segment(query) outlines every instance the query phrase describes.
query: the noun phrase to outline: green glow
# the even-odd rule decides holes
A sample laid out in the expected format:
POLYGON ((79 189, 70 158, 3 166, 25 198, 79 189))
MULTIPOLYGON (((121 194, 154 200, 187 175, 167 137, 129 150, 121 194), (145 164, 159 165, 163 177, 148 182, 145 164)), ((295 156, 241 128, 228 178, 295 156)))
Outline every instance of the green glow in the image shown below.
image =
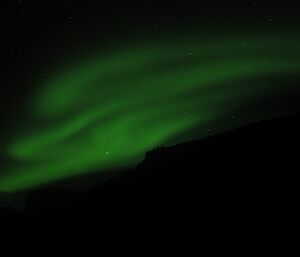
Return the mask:
MULTIPOLYGON (((48 79, 44 84, 38 85, 25 111, 32 114, 29 127, 20 123, 20 132, 6 145, 5 154, 12 160, 0 177, 0 191, 13 192, 24 190, 62 179, 88 173, 94 170, 103 170, 123 166, 132 166, 142 159, 146 151, 161 145, 180 143, 179 138, 190 130, 214 122, 232 109, 232 102, 239 104, 252 101, 274 87, 259 80, 259 76, 274 74, 299 74, 300 66, 300 40, 274 35, 274 37, 249 36, 246 43, 237 37, 226 37, 213 40, 196 40, 164 41, 160 44, 154 42, 140 45, 97 55, 79 62, 71 68, 64 69, 48 79), (223 99, 220 104, 215 104, 219 99, 223 99), (256 81, 254 85, 248 81, 256 81)), ((207 135, 203 131, 198 137, 207 135)))

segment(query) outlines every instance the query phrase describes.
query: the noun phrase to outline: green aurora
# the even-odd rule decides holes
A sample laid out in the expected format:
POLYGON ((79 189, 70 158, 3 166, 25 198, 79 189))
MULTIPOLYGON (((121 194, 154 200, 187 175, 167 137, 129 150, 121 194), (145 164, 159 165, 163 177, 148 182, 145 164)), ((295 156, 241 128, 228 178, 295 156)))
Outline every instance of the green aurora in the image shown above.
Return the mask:
POLYGON ((225 127, 229 129, 254 120, 255 115, 249 117, 240 110, 239 116, 244 118, 237 122, 230 114, 236 107, 248 103, 254 103, 263 96, 273 91, 279 93, 288 91, 288 85, 265 80, 264 76, 297 76, 300 71, 300 39, 278 33, 272 36, 250 35, 246 37, 225 35, 221 38, 176 40, 172 39, 132 44, 126 47, 116 47, 108 52, 103 53, 96 51, 88 57, 82 58, 67 68, 61 67, 41 85, 37 85, 23 111, 31 115, 26 121, 20 121, 14 135, 6 144, 1 154, 10 160, 3 168, 0 177, 0 192, 18 192, 64 179, 121 167, 131 167, 143 159, 146 152, 158 146, 175 144, 189 140, 208 136, 208 128, 215 126, 217 131, 221 131, 225 127), (227 114, 231 118, 223 119, 227 114), (226 120, 226 124, 221 123, 226 120))

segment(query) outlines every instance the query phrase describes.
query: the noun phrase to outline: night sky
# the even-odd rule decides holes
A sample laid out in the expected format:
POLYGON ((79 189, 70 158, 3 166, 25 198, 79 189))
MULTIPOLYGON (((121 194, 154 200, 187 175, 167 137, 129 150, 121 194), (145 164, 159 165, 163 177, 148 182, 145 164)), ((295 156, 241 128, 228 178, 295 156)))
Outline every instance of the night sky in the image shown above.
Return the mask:
POLYGON ((125 1, 46 1, 3 1, 1 8, 1 39, 2 43, 1 108, 2 112, 0 170, 0 192, 20 192, 66 179, 106 170, 134 166, 144 158, 145 153, 159 146, 168 146, 212 135, 260 120, 299 113, 300 107, 300 54, 299 15, 297 1, 241 1, 237 3, 230 1, 206 1, 197 4, 193 1, 180 1, 176 3, 158 3, 151 1, 136 3, 125 1))

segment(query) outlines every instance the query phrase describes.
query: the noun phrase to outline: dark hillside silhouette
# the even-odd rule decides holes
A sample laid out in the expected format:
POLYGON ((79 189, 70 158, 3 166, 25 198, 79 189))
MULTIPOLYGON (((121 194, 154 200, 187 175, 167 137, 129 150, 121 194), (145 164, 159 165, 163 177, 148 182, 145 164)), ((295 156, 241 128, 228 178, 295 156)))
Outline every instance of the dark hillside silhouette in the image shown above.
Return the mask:
MULTIPOLYGON (((32 192, 28 197, 24 212, 18 214, 24 216, 44 216, 51 215, 51 217, 65 215, 69 217, 81 216, 103 218, 110 220, 125 218, 134 219, 144 217, 152 217, 170 216, 188 220, 192 220, 204 214, 210 217, 217 217, 221 212, 223 216, 229 211, 241 214, 246 213, 250 215, 272 208, 293 213, 296 203, 298 187, 299 160, 300 116, 279 118, 259 122, 231 131, 203 139, 185 143, 170 147, 161 147, 147 153, 144 160, 132 170, 127 171, 85 192, 57 189, 45 189, 32 192)), ((17 215, 14 210, 2 209, 2 215, 17 215)))

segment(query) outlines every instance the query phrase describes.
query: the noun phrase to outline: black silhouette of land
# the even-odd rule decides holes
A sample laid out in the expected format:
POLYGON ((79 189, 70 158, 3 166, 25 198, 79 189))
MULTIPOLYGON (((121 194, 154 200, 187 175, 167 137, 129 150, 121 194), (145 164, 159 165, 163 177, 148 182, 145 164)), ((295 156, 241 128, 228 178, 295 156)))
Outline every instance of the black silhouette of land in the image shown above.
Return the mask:
POLYGON ((213 217, 221 213, 225 214, 229 210, 239 213, 257 214, 270 207, 279 212, 284 210, 293 213, 293 209, 297 206, 297 196, 299 165, 299 155, 300 115, 257 122, 234 130, 200 140, 196 140, 171 147, 161 147, 147 153, 144 160, 133 169, 122 172, 119 176, 110 179, 84 192, 75 190, 52 188, 38 190, 30 193, 23 212, 17 211, 12 208, 1 208, 0 217, 23 216, 35 217, 78 216, 103 218, 107 220, 120 219, 120 215, 127 218, 173 216, 189 220, 195 218, 204 213, 213 217))

